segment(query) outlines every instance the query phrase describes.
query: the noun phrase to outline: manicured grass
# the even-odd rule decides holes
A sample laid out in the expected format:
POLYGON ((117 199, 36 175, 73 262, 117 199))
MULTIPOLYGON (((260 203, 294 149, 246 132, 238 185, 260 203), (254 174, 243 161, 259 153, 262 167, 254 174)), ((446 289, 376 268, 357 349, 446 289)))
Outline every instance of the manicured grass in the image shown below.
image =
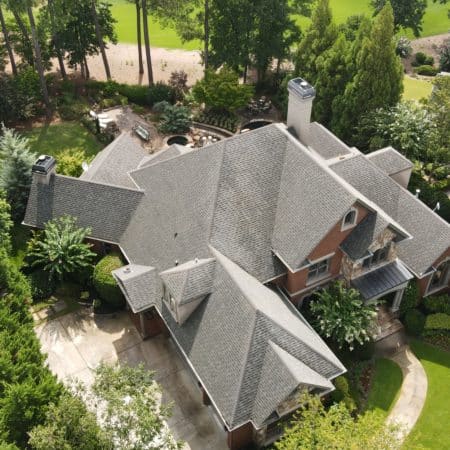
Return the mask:
POLYGON ((424 408, 419 419, 410 436, 404 445, 405 450, 414 448, 411 442, 413 440, 427 449, 434 450, 450 449, 450 434, 449 430, 450 418, 450 353, 438 349, 428 344, 418 341, 414 341, 411 345, 412 349, 423 365, 427 375, 428 381, 428 386, 427 397, 424 408))
POLYGON ((410 76, 405 75, 404 80, 404 85, 403 100, 419 100, 423 98, 428 98, 430 95, 433 87, 431 82, 410 77, 410 76))
MULTIPOLYGON (((134 4, 130 3, 125 0, 112 0, 112 14, 117 21, 116 28, 119 42, 126 43, 137 43, 136 30, 136 12, 134 4)), ((170 48, 190 50, 200 49, 201 45, 200 42, 193 41, 183 44, 175 30, 170 27, 164 28, 155 20, 152 17, 149 21, 150 44, 154 47, 170 48)))
POLYGON ((375 410, 386 416, 389 412, 395 403, 399 394, 403 379, 402 373, 400 368, 397 364, 390 360, 384 359, 377 359, 375 363, 375 369, 372 384, 367 403, 367 410, 375 410))
MULTIPOLYGON (((113 16, 117 19, 116 29, 117 31, 119 42, 126 43, 137 43, 135 5, 124 0, 111 0, 113 16)), ((172 27, 163 28, 156 20, 152 18, 149 23, 151 45, 155 47, 174 48, 192 50, 201 48, 200 42, 194 41, 183 44, 175 31, 172 27)), ((450 29, 447 14, 448 5, 443 5, 439 3, 434 3, 430 0, 428 3, 428 8, 424 18, 422 37, 445 33, 450 29)), ((370 6, 370 0, 331 0, 331 5, 336 23, 343 23, 349 16, 360 14, 372 15, 372 9, 370 6)), ((310 19, 298 16, 297 23, 304 29, 308 26, 310 19)), ((399 33, 413 38, 412 33, 408 32, 399 33)))
POLYGON ((62 123, 47 125, 35 128, 30 131, 26 131, 21 133, 29 139, 32 151, 38 154, 47 154, 56 158, 61 154, 69 150, 79 149, 84 151, 87 157, 91 157, 98 153, 103 147, 89 131, 79 123, 73 122, 66 122, 62 123))

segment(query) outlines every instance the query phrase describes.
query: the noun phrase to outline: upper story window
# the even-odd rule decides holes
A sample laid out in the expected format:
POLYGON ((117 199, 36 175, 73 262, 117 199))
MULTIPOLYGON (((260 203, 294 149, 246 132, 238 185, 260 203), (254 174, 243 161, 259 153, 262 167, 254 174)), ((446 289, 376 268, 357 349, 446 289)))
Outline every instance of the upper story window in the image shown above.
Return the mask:
POLYGON ((320 261, 311 265, 308 270, 308 276, 307 278, 308 282, 316 280, 324 277, 329 273, 330 267, 331 258, 327 258, 320 261))
POLYGON ((373 253, 369 256, 363 259, 363 261, 362 266, 365 268, 369 268, 373 266, 377 265, 387 260, 389 255, 390 243, 388 243, 388 244, 381 248, 380 248, 373 253))
POLYGON ((447 260, 439 265, 435 271, 432 276, 428 287, 427 292, 430 292, 438 290, 448 285, 450 277, 450 260, 447 260))
POLYGON ((357 217, 357 211, 355 208, 351 208, 346 214, 343 219, 342 223, 341 230, 345 230, 353 227, 356 225, 357 217))

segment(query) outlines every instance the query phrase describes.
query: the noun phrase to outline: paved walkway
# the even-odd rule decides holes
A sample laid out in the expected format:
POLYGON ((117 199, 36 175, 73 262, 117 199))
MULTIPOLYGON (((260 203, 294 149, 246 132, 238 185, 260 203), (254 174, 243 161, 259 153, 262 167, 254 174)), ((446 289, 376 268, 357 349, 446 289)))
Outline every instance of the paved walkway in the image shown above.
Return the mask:
POLYGON ((36 327, 36 332, 40 340, 43 352, 47 353, 47 360, 50 368, 62 381, 73 377, 89 385, 93 379, 92 370, 102 361, 118 361, 133 365, 143 362, 148 369, 155 371, 155 378, 162 387, 162 403, 174 403, 172 416, 167 422, 175 438, 185 442, 184 450, 227 450, 225 431, 216 423, 210 409, 202 404, 200 391, 171 339, 160 336, 143 341, 131 321, 127 313, 123 312, 110 316, 94 316, 82 310, 49 321, 36 327))
POLYGON ((408 346, 404 346, 401 350, 393 355, 388 357, 400 366, 403 376, 403 381, 399 397, 396 403, 390 413, 387 420, 390 423, 398 424, 401 428, 400 433, 401 438, 404 439, 411 432, 421 413, 426 399, 428 383, 426 374, 422 365, 412 352, 408 346))

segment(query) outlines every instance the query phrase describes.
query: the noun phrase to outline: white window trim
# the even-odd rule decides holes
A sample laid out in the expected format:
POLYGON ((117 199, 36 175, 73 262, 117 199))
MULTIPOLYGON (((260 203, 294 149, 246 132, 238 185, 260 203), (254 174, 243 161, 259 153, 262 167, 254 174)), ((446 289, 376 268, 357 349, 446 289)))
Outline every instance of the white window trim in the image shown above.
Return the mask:
POLYGON ((330 277, 331 275, 330 271, 332 259, 334 255, 334 253, 330 255, 328 255, 312 262, 307 266, 308 271, 307 273, 306 286, 309 286, 319 282, 330 277), (315 265, 319 264, 327 260, 328 270, 322 274, 313 278, 309 278, 310 268, 315 265))
POLYGON ((440 291, 448 286, 448 284, 450 280, 450 270, 448 271, 446 279, 444 283, 440 286, 431 290, 430 289, 431 283, 435 273, 439 268, 440 266, 444 264, 449 263, 450 259, 450 258, 447 258, 439 264, 438 265, 430 276, 427 285, 426 292, 425 296, 432 295, 432 294, 440 291))
POLYGON ((342 220, 341 229, 341 231, 345 231, 352 228, 356 226, 358 219, 358 212, 357 208, 353 207, 346 212, 342 220), (353 223, 349 224, 345 224, 345 220, 348 214, 352 213, 350 212, 355 212, 355 217, 353 223))

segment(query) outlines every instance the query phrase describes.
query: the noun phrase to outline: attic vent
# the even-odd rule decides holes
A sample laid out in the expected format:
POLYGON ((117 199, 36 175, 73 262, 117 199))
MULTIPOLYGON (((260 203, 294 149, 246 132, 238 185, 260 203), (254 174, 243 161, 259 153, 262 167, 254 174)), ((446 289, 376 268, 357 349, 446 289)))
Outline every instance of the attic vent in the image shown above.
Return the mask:
POLYGON ((198 258, 195 258, 195 263, 197 264, 199 260, 198 258))
POLYGON ((179 263, 178 260, 175 260, 175 266, 178 266, 179 263))
POLYGON ((177 238, 178 234, 176 231, 174 234, 174 238, 177 238))
POLYGON ((131 268, 129 267, 125 267, 123 271, 123 272, 127 274, 130 273, 131 273, 131 268))

